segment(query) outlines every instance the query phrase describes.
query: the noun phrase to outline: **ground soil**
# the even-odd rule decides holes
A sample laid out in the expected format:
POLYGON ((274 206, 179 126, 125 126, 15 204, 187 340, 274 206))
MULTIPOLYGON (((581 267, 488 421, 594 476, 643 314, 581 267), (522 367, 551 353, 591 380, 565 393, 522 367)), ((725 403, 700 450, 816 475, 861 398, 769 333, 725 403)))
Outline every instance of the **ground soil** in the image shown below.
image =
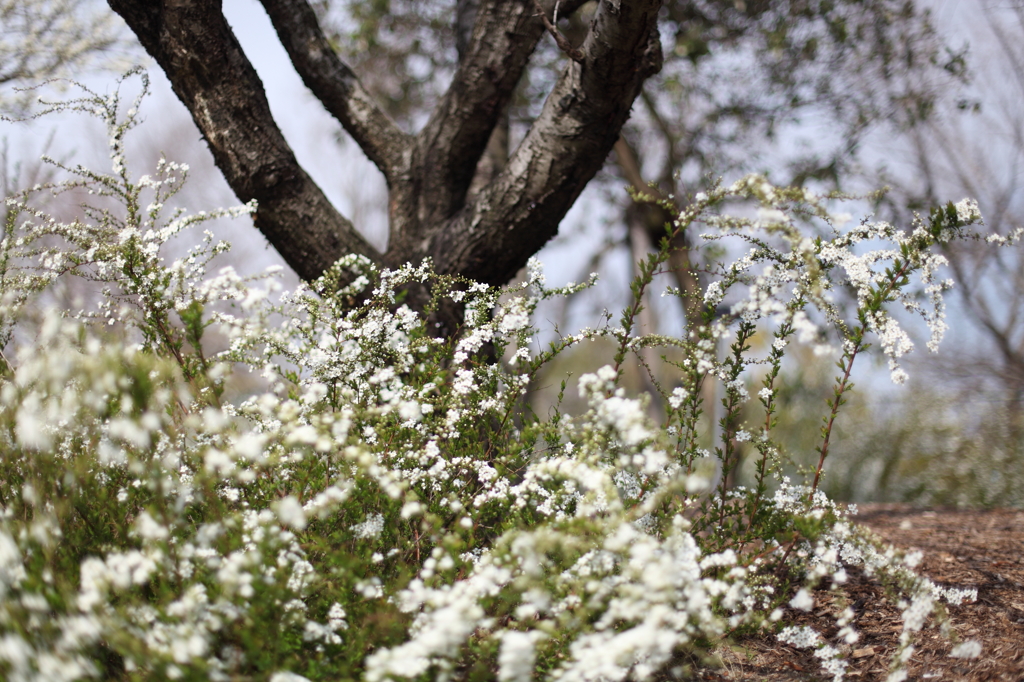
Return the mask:
MULTIPOLYGON (((896 547, 923 552, 923 559, 917 570, 944 587, 977 588, 977 601, 948 607, 951 624, 960 640, 976 639, 982 643, 982 655, 974 660, 949 657, 953 644, 932 625, 917 635, 915 650, 907 670, 909 680, 934 680, 947 682, 999 680, 1013 682, 1024 682, 1024 510, 985 510, 917 509, 902 505, 863 505, 854 519, 896 547)), ((902 626, 899 608, 884 597, 880 586, 853 570, 848 585, 856 616, 855 625, 861 637, 854 645, 840 645, 849 666, 846 681, 886 680, 902 626)), ((737 640, 719 651, 720 665, 700 668, 697 679, 712 681, 762 681, 830 680, 811 653, 778 643, 774 636, 752 637, 737 640)), ((816 608, 800 623, 811 625, 827 636, 836 632, 831 595, 824 591, 816 593, 816 608)))

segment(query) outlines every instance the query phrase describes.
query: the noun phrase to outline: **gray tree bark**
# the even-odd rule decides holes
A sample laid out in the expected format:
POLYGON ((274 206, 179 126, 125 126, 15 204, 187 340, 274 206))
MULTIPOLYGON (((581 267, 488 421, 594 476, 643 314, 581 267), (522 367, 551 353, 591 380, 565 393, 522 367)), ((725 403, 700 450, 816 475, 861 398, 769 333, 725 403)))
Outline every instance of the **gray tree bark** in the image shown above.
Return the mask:
MULTIPOLYGON (((241 201, 257 200, 256 225, 301 277, 312 280, 345 254, 362 254, 378 264, 393 267, 431 257, 437 272, 462 275, 493 284, 506 283, 557 231, 559 222, 608 157, 645 79, 660 70, 662 56, 656 20, 663 0, 602 0, 579 51, 583 59, 567 63, 523 142, 482 179, 477 170, 491 140, 501 134, 501 123, 515 88, 546 28, 533 0, 459 0, 459 62, 452 82, 422 130, 412 136, 398 129, 328 43, 307 0, 261 0, 293 64, 305 83, 383 173, 389 188, 390 231, 387 252, 379 253, 329 201, 297 161, 272 117, 261 82, 223 16, 220 2, 212 0, 108 0, 163 70, 209 144, 218 166, 241 201)), ((583 0, 565 0, 558 5, 561 17, 576 10, 583 0)), ((554 0, 541 3, 550 18, 554 0)))

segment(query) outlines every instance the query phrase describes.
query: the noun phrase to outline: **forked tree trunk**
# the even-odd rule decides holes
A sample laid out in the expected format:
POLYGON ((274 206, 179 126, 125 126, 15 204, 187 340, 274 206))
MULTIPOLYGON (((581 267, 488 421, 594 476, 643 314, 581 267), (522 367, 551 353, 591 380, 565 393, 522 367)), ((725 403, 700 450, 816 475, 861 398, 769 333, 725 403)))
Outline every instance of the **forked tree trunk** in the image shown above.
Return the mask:
MULTIPOLYGON (((501 123, 515 88, 546 28, 534 0, 459 0, 452 20, 461 19, 459 60, 453 81, 421 131, 408 135, 394 124, 329 45, 307 0, 261 0, 289 57, 303 81, 384 174, 389 190, 390 231, 387 252, 378 252, 330 202, 299 164, 271 115, 263 85, 223 16, 220 2, 213 0, 109 0, 166 74, 210 146, 216 163, 241 201, 257 200, 256 225, 301 278, 314 279, 343 255, 357 253, 390 267, 431 257, 436 270, 495 284, 505 284, 557 231, 558 224, 610 152, 645 79, 661 68, 661 49, 656 20, 662 0, 601 0, 575 61, 569 58, 535 122, 504 164, 480 163, 489 144, 500 145, 501 123)), ((564 0, 558 5, 561 17, 575 11, 584 1, 564 0)), ((540 3, 550 18, 555 0, 540 3)))

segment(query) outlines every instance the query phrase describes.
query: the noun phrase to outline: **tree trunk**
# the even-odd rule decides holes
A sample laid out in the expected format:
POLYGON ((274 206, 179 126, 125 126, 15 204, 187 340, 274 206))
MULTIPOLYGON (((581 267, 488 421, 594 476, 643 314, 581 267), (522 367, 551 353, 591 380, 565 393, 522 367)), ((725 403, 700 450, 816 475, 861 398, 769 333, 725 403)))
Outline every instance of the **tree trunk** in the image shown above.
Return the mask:
MULTIPOLYGON (((224 18, 219 2, 211 0, 108 0, 167 75, 176 94, 190 111, 228 182, 241 201, 257 200, 256 225, 303 279, 315 278, 342 256, 355 252, 391 268, 430 257, 439 273, 459 274, 492 284, 505 284, 557 232, 558 224, 610 152, 645 79, 661 68, 661 49, 656 20, 662 0, 601 0, 579 52, 580 61, 569 59, 523 143, 509 153, 502 123, 515 87, 546 28, 533 0, 461 0, 456 4, 459 60, 452 82, 421 132, 407 135, 390 120, 326 40, 307 0, 261 0, 292 62, 305 83, 384 174, 389 188, 390 237, 387 251, 380 254, 330 202, 299 164, 273 119, 260 80, 224 18)), ((574 13, 583 0, 563 0, 558 14, 574 13)), ((540 3, 550 17, 554 0, 540 3)))

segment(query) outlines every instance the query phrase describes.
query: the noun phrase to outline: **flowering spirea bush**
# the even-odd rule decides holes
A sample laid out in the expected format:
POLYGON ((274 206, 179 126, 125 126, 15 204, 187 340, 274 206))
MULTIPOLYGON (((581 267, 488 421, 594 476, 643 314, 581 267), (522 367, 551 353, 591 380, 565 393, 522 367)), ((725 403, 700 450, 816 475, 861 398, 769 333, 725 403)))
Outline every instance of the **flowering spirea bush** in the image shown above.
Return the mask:
MULTIPOLYGON (((10 198, 0 266, 0 319, 6 340, 59 277, 87 277, 106 287, 95 310, 47 310, 30 343, 10 344, 0 387, 0 672, 5 679, 368 679, 625 680, 686 673, 689 665, 732 633, 769 627, 791 646, 817 647, 825 670, 842 680, 845 653, 857 638, 851 610, 840 617, 838 639, 787 626, 787 615, 814 607, 813 588, 823 581, 840 595, 849 569, 878 577, 903 600, 905 627, 893 679, 913 651, 912 636, 947 602, 970 597, 935 586, 912 572, 911 559, 877 546, 816 488, 855 358, 876 338, 900 380, 899 359, 912 345, 889 309, 896 303, 925 317, 937 342, 944 330, 936 243, 963 236, 980 215, 969 201, 937 211, 905 231, 870 221, 845 231, 822 197, 752 177, 695 198, 669 231, 702 224, 710 241, 736 237, 750 248, 736 260, 715 268, 703 298, 689 300, 690 324, 686 338, 638 337, 633 328, 643 295, 668 256, 668 244, 642 264, 622 323, 564 337, 544 353, 532 352, 531 314, 541 300, 582 288, 548 289, 536 265, 524 285, 503 289, 434 274, 427 262, 385 272, 358 258, 345 258, 316 282, 285 294, 271 275, 245 280, 228 267, 210 275, 209 260, 227 248, 207 236, 187 255, 167 264, 160 249, 171 236, 214 215, 247 213, 252 207, 199 215, 163 214, 187 169, 164 160, 153 176, 133 179, 123 155, 124 137, 136 122, 137 105, 122 113, 119 97, 90 94, 68 106, 97 114, 109 125, 113 172, 68 168, 73 180, 10 198), (841 371, 823 428, 819 467, 808 487, 783 481, 771 436, 781 361, 790 342, 838 349, 841 371), (559 351, 597 336, 614 338, 619 350, 606 366, 577 380, 586 413, 535 417, 524 400, 532 378, 559 351), (618 385, 625 356, 652 345, 677 348, 676 378, 654 380, 667 407, 655 422, 645 396, 630 396, 618 385), (87 189, 105 201, 71 224, 50 218, 35 197, 72 187, 87 189), (702 434, 703 385, 717 380, 725 386, 719 443, 702 434), (432 337, 429 314, 447 300, 463 305, 465 323, 453 338, 432 337), (726 483, 744 449, 757 463, 757 483, 747 491, 726 483), (722 217, 715 209, 736 198, 762 207, 754 217, 722 217), (248 394, 231 390, 233 375, 259 374, 265 387, 248 394), (408 287, 426 287, 433 296, 422 311, 404 304, 408 287), (856 312, 849 320, 833 297, 839 286, 853 290, 856 312), (763 407, 763 423, 740 423, 741 407, 751 400, 763 407), (766 356, 752 356, 749 342, 756 333, 773 336, 766 356), (815 221, 827 232, 811 238, 804 223, 815 221), (856 251, 858 243, 891 244, 876 251, 856 251)), ((974 644, 958 646, 955 655, 978 655, 974 644)))

